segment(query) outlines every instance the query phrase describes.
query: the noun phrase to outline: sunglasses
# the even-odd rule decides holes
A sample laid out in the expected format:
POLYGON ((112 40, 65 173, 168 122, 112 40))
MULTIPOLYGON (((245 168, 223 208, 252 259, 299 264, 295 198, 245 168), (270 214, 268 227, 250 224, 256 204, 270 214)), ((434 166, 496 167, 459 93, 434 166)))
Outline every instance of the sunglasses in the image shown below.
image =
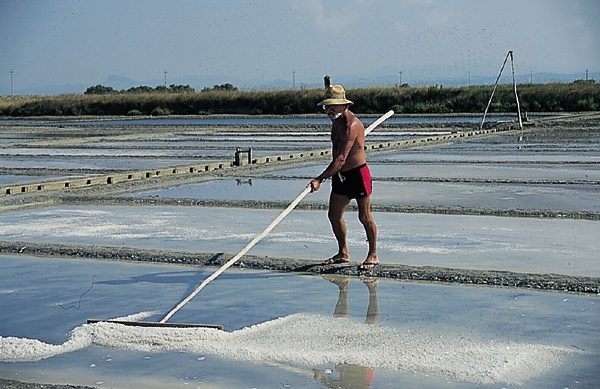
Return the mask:
POLYGON ((323 112, 324 111, 326 111, 335 109, 337 107, 343 106, 341 105, 322 105, 323 112))

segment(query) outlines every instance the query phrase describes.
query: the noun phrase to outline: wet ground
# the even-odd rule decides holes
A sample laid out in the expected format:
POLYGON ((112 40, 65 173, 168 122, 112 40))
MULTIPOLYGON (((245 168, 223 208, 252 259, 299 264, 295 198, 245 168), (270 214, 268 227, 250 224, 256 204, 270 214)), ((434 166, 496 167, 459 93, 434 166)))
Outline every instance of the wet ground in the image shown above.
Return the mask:
MULTIPOLYGON (((86 319, 123 317, 156 321, 212 271, 240 249, 269 223, 327 162, 296 163, 268 169, 246 168, 185 180, 164 179, 47 194, 0 195, 0 265, 4 280, 0 290, 0 310, 7 313, 0 325, 0 377, 17 381, 21 388, 29 381, 101 387, 347 387, 525 387, 593 388, 599 377, 598 295, 600 291, 599 242, 600 117, 574 115, 536 123, 522 131, 511 131, 424 148, 369 154, 375 179, 374 210, 379 227, 381 266, 368 273, 359 273, 355 267, 367 251, 363 232, 352 211, 348 216, 349 237, 354 263, 350 266, 317 266, 335 247, 325 215, 327 189, 311 195, 239 263, 244 268, 230 269, 174 316, 174 321, 223 324, 226 332, 137 330, 103 325, 84 325, 86 319)), ((3 125, 0 159, 1 185, 76 175, 102 174, 107 171, 177 165, 231 153, 232 147, 253 145, 257 154, 327 147, 327 125, 312 124, 309 130, 298 125, 197 126, 116 126, 43 122, 41 126, 3 125)), ((464 130, 464 124, 429 122, 425 124, 391 124, 378 129, 379 140, 464 130)))
POLYGON ((209 274, 210 269, 193 267, 4 256, 1 262, 6 279, 1 290, 3 312, 12 312, 0 323, 0 331, 13 337, 0 340, 0 376, 28 382, 59 382, 100 387, 217 387, 221 388, 324 387, 335 384, 344 387, 401 387, 497 388, 502 387, 592 387, 597 380, 598 322, 598 297, 507 288, 473 287, 327 275, 320 277, 265 271, 228 271, 174 317, 173 322, 221 324, 226 330, 168 330, 84 325, 87 319, 117 318, 150 312, 145 320, 156 321, 197 283, 209 274))

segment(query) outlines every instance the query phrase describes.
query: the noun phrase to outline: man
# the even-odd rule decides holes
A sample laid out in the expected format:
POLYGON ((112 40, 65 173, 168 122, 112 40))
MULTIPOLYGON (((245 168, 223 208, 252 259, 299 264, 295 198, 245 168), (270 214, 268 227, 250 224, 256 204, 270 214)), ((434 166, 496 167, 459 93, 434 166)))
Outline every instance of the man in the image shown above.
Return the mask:
POLYGON ((330 195, 328 216, 333 232, 338 244, 338 253, 322 263, 327 265, 347 263, 351 261, 346 240, 346 225, 343 215, 352 198, 356 200, 359 210, 359 219, 365 230, 369 246, 369 250, 366 258, 359 267, 359 270, 369 270, 380 263, 376 251, 377 226, 372 216, 370 198, 372 191, 372 181, 369 168, 366 163, 364 124, 348 109, 353 102, 346 99, 344 88, 340 85, 332 85, 326 88, 325 99, 317 104, 322 107, 332 122, 331 134, 332 146, 332 161, 324 171, 309 183, 312 192, 319 190, 321 183, 328 178, 332 177, 332 190, 330 195))

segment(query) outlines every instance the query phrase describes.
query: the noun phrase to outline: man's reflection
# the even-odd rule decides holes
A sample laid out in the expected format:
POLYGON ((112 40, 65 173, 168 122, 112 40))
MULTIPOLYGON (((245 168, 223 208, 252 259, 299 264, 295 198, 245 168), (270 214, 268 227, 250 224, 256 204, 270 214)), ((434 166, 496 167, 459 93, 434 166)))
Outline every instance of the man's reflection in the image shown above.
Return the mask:
MULTIPOLYGON (((327 388, 353 389, 355 388, 360 389, 370 388, 374 378, 374 369, 357 365, 345 364, 336 364, 336 369, 339 373, 339 378, 333 374, 328 374, 322 371, 315 371, 314 378, 326 385, 327 388)), ((348 291, 351 278, 347 276, 331 275, 325 275, 324 278, 338 286, 339 293, 333 316, 338 317, 347 318, 349 314, 348 303, 348 291)), ((365 322, 369 324, 373 324, 377 323, 379 314, 377 296, 377 290, 378 280, 375 278, 360 278, 369 291, 369 301, 367 309, 365 322)))

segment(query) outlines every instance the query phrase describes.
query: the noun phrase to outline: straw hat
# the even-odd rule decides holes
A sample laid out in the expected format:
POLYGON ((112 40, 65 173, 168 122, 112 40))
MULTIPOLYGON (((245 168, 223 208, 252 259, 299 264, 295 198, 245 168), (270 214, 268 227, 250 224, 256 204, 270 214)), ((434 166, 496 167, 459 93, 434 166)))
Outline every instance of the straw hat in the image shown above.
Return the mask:
POLYGON ((329 105, 344 105, 348 104, 349 105, 353 104, 353 101, 347 100, 345 96, 345 92, 344 88, 340 85, 332 85, 326 88, 324 101, 323 100, 317 104, 318 106, 329 105))

